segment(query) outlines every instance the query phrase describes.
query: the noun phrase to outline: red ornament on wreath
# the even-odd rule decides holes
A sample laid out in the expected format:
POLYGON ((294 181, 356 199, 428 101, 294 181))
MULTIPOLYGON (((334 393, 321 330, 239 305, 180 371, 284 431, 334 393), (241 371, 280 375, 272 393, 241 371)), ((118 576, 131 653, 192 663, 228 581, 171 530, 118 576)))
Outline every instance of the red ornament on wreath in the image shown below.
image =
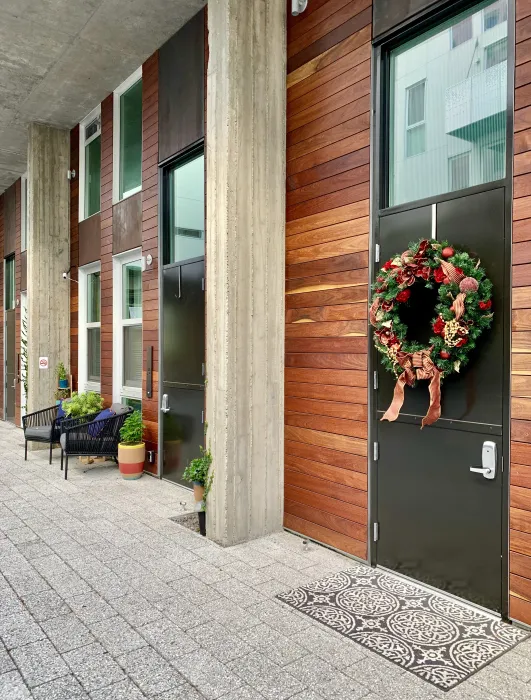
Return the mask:
POLYGON ((478 261, 447 243, 423 239, 411 245, 409 249, 387 261, 380 270, 369 310, 370 323, 375 329, 374 340, 383 364, 397 379, 392 402, 381 420, 396 421, 404 401, 406 385, 413 387, 418 380, 429 380, 430 406, 421 426, 434 424, 441 415, 441 384, 443 379, 466 365, 470 354, 480 336, 492 324, 492 284, 478 261), (420 284, 439 287, 439 299, 432 324, 433 333, 429 347, 407 340, 407 328, 400 318, 400 308, 410 303, 411 293, 410 286, 420 284))

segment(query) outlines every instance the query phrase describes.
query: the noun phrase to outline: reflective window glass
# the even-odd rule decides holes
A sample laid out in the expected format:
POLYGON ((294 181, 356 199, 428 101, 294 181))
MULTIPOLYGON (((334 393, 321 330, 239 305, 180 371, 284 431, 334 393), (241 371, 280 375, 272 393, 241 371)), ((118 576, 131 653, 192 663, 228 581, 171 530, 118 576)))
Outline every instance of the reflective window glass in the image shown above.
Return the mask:
POLYGON ((119 193, 120 199, 133 193, 141 187, 142 175, 142 81, 141 79, 120 96, 120 170, 119 193))
POLYGON ((204 154, 175 167, 169 174, 168 180, 169 196, 169 217, 167 234, 168 238, 166 247, 165 264, 169 264, 203 256, 205 248, 204 226, 205 211, 204 200, 205 196, 204 183, 205 176, 204 169, 204 154))

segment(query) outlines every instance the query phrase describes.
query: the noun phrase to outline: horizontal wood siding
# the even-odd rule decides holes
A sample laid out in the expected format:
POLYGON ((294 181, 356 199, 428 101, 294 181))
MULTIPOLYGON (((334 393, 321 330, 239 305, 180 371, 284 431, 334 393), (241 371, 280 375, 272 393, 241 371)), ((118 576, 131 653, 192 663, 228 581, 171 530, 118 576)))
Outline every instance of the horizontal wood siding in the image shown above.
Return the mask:
MULTIPOLYGON (((70 277, 74 280, 78 281, 79 253, 80 244, 79 235, 79 176, 70 180, 70 277)), ((79 292, 77 283, 73 281, 70 285, 70 370, 72 377, 73 389, 77 390, 78 384, 78 352, 79 348, 78 303, 79 292)), ((79 125, 70 131, 70 168, 79 173, 79 125)), ((98 241, 97 246, 99 251, 99 228, 97 234, 98 241)))
POLYGON ((531 123, 530 119, 531 109, 531 0, 516 0, 516 64, 514 170, 513 242, 512 355, 510 514, 510 617, 531 625, 531 270, 531 123))
POLYGON ((286 277, 285 458, 285 527, 364 559, 367 555, 367 354, 368 245, 369 229, 369 167, 371 0, 329 0, 310 4, 306 12, 294 19, 288 11, 286 277))
MULTIPOLYGON (((144 256, 151 254, 154 262, 143 274, 143 394, 142 406, 144 423, 146 424, 146 449, 158 451, 158 381, 159 351, 158 335, 159 313, 158 254, 158 109, 159 95, 158 91, 159 57, 158 51, 143 66, 143 163, 142 178, 143 182, 142 201, 142 252, 144 256), (151 400, 146 397, 147 352, 153 347, 153 392, 151 400), (152 149, 155 148, 156 158, 152 158, 152 149)), ((157 464, 146 464, 145 469, 153 473, 157 473, 157 464)))
POLYGON ((113 260, 113 217, 112 194, 113 166, 113 95, 111 94, 101 103, 101 274, 101 393, 106 405, 110 405, 112 401, 113 385, 113 260))
POLYGON ((19 372, 21 345, 21 306, 20 302, 21 284, 21 194, 22 190, 20 178, 15 182, 15 370, 17 377, 15 388, 15 425, 21 426, 21 385, 19 372))

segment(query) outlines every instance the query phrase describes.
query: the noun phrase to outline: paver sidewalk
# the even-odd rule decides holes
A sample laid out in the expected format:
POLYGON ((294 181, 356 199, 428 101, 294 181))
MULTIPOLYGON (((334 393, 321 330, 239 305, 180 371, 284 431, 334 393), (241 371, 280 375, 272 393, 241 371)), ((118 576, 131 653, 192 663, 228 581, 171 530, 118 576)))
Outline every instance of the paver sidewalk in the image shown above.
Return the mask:
POLYGON ((313 544, 304 549, 301 539, 285 532, 225 550, 168 520, 192 503, 188 490, 145 476, 138 481, 122 481, 115 466, 84 466, 73 460, 67 483, 61 476, 57 454, 49 467, 45 452, 32 452, 24 463, 22 431, 0 422, 0 700, 76 700, 201 700, 318 699, 349 700, 427 700, 441 696, 453 700, 531 700, 531 641, 524 642, 447 694, 274 599, 277 594, 349 567, 350 559, 313 544))

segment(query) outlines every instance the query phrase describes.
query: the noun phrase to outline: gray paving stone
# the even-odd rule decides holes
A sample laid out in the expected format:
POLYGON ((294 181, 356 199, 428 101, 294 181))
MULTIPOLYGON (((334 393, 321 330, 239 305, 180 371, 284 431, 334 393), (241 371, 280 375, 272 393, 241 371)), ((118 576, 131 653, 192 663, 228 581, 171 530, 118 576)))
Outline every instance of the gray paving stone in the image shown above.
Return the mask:
POLYGON ((280 666, 284 666, 293 662, 308 654, 308 650, 298 644, 293 640, 281 634, 264 623, 263 623, 240 632, 241 638, 255 649, 275 663, 280 666))
POLYGON ((222 664, 205 650, 200 650, 178 658, 174 660, 173 665, 201 694, 210 700, 217 698, 241 685, 240 677, 231 671, 228 666, 222 664))
POLYGON ((208 611, 204 605, 199 606, 192 603, 179 597, 176 597, 154 603, 160 613, 158 617, 165 617, 170 619, 176 623, 182 630, 186 631, 191 628, 207 622, 209 619, 208 611))
POLYGON ((254 589, 235 579, 228 579, 213 584, 214 589, 237 604, 241 607, 246 608, 250 607, 254 608, 265 602, 264 596, 254 589))
POLYGON ((231 632, 238 632, 256 625, 260 622, 259 618, 247 609, 242 608, 232 601, 224 597, 221 597, 209 603, 202 606, 202 611, 205 623, 212 619, 216 620, 231 632))
POLYGON ((172 690, 182 685, 184 681, 181 675, 159 654, 152 648, 146 647, 121 656, 117 657, 118 662, 145 695, 154 696, 163 692, 172 690))
POLYGON ((32 693, 35 700, 90 700, 87 694, 76 679, 71 674, 57 679, 39 686, 33 689, 32 693))
POLYGON ((480 687, 504 700, 522 700, 525 698, 531 698, 531 685, 522 681, 515 677, 499 670, 492 665, 490 665, 476 673, 470 680, 471 683, 480 687))
POLYGON ((0 674, 6 673, 15 669, 15 666, 10 656, 6 650, 2 648, 0 651, 0 674))
POLYGON ((531 657, 525 657, 511 650, 500 657, 493 662, 492 666, 498 670, 512 676, 525 683, 529 683, 531 680, 531 657))
POLYGON ((91 695, 92 700, 145 700, 146 696, 129 680, 125 680, 94 692, 91 695))
POLYGON ((30 693, 21 676, 17 671, 13 671, 0 675, 0 697, 3 700, 25 700, 31 698, 30 693))
POLYGON ((122 617, 116 616, 91 624, 90 627, 92 632, 98 639, 106 650, 115 656, 146 646, 146 642, 122 617))
POLYGON ((260 584, 270 581, 272 577, 267 572, 265 568, 257 569, 240 560, 236 560, 222 567, 222 570, 230 576, 248 585, 255 587, 260 584))
POLYGON ((12 650, 11 654, 14 661, 25 681, 30 688, 39 685, 68 674, 68 668, 51 643, 47 640, 34 642, 12 650))
POLYGON ((247 685, 242 685, 242 686, 231 692, 223 696, 222 700, 263 700, 264 696, 253 688, 247 685))
POLYGON ((62 656, 73 673, 85 689, 90 692, 95 691, 124 679, 125 675, 120 667, 103 648, 99 643, 94 643, 66 653, 62 656))
POLYGON ((213 584, 218 582, 225 581, 231 577, 221 569, 205 561, 197 560, 198 561, 189 562, 182 564, 182 568, 189 572, 193 576, 206 584, 213 584))
POLYGON ((286 666, 286 670, 322 697, 332 700, 358 700, 367 694, 367 687, 349 678, 325 661, 315 656, 308 655, 286 666))
POLYGON ((137 593, 132 593, 112 600, 111 603, 116 612, 120 613, 133 627, 137 628, 162 617, 162 613, 159 609, 137 593))
POLYGON ((103 598, 110 602, 114 599, 133 593, 133 589, 128 582, 112 572, 102 577, 91 581, 91 585, 95 591, 99 593, 103 598))
POLYGON ((297 614, 293 612, 287 607, 274 600, 269 600, 253 608, 253 614, 257 616, 260 620, 281 633, 290 636, 307 628, 310 624, 310 620, 302 614, 297 614))
POLYGON ((0 618, 0 636, 7 649, 10 650, 34 642, 45 639, 45 634, 39 625, 35 622, 27 611, 2 618, 0 618))
POLYGON ((185 682, 182 685, 154 696, 154 700, 204 700, 204 696, 199 693, 194 687, 185 682))
POLYGON ((6 533, 8 539, 15 544, 19 544, 31 542, 38 542, 39 539, 35 532, 25 525, 19 528, 9 529, 6 533))
POLYGON ((246 655, 252 651, 253 647, 237 635, 228 631, 225 627, 214 621, 192 628, 188 631, 188 635, 192 638, 203 648, 223 663, 228 662, 246 655))
POLYGON ((205 583, 201 580, 191 575, 186 571, 186 576, 173 581, 169 585, 172 590, 174 596, 176 595, 194 603, 195 606, 221 598, 221 594, 211 588, 213 587, 205 583))
POLYGON ((334 666, 341 669, 350 666, 364 657, 365 653, 363 649, 360 645, 337 634, 332 634, 321 625, 313 625, 290 637, 292 641, 307 649, 311 653, 323 659, 334 666))
POLYGON ((115 616, 116 612, 104 599, 95 592, 78 595, 68 598, 68 603, 73 612, 84 622, 88 624, 94 623, 115 616))
POLYGON ((285 700, 303 690, 306 684, 302 683, 293 676, 261 654, 254 652, 247 656, 227 664, 231 670, 254 689, 271 700, 285 700))
POLYGON ((33 616, 38 621, 44 621, 62 615, 66 615, 71 611, 67 603, 53 590, 48 590, 43 592, 22 597, 23 601, 26 606, 33 616))
POLYGON ((31 541, 16 545, 18 550, 27 560, 37 559, 36 558, 52 554, 52 551, 49 546, 40 540, 36 541, 31 541))
POLYGON ((41 625, 46 634, 60 653, 64 653, 92 643, 96 640, 85 625, 72 613, 44 621, 41 625))
POLYGON ((171 663, 176 657, 198 650, 199 646, 194 640, 174 623, 170 620, 164 619, 159 619, 139 628, 139 632, 145 640, 171 663))

